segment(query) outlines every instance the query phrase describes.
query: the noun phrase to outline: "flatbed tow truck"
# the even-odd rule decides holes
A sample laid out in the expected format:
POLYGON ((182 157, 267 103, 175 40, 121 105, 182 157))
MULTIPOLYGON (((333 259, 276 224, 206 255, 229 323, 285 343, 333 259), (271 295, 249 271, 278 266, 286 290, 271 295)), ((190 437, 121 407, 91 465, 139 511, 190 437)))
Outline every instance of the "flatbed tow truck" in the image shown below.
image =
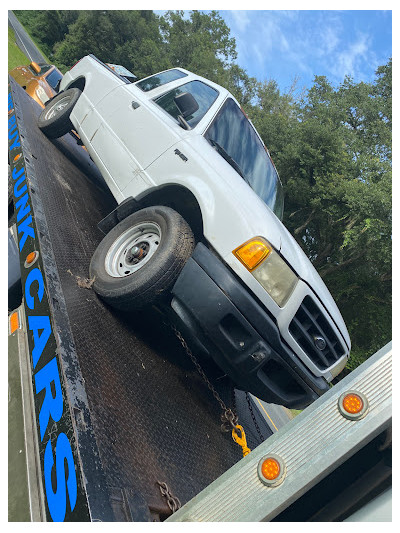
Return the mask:
POLYGON ((27 490, 10 476, 9 497, 28 501, 27 520, 38 521, 233 521, 343 519, 378 496, 387 499, 390 490, 391 414, 391 345, 384 348, 274 435, 251 396, 234 388, 225 376, 217 376, 210 390, 168 325, 154 315, 155 311, 130 315, 107 308, 91 289, 91 280, 87 279, 90 259, 103 235, 96 225, 116 206, 94 164, 70 134, 50 142, 35 125, 40 109, 11 78, 8 99, 9 162, 13 189, 14 213, 9 224, 18 245, 23 299, 17 310, 10 315, 9 356, 10 372, 20 376, 20 389, 10 391, 10 408, 14 417, 23 417, 23 430, 16 430, 8 454, 23 465, 27 490), (221 432, 221 406, 235 409, 252 451, 243 458, 242 450, 232 439, 229 432, 221 432), (342 394, 355 391, 364 407, 360 416, 346 417, 337 406, 342 394), (264 477, 263 462, 269 454, 279 473, 272 482, 264 477), (354 495, 354 482, 365 487, 354 495))

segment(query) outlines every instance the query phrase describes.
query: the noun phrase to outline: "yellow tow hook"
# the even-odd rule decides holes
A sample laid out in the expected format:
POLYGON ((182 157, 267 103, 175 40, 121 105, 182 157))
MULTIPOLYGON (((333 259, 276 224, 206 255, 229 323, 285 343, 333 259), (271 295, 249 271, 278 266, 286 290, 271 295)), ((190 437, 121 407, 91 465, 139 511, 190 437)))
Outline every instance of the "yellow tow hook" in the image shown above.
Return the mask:
POLYGON ((240 425, 236 425, 232 430, 232 437, 234 441, 242 447, 243 454, 243 458, 244 457, 250 453, 251 451, 248 447, 245 432, 242 426, 240 425), (239 430, 240 434, 239 436, 238 432, 239 430))

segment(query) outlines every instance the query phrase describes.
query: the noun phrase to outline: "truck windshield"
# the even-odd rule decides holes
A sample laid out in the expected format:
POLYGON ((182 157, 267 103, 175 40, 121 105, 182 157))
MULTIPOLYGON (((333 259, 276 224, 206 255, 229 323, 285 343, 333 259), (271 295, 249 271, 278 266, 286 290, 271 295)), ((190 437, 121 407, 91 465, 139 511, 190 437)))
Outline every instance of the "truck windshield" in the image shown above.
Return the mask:
POLYGON ((254 191, 274 212, 281 221, 283 216, 283 190, 279 177, 266 149, 249 121, 233 99, 229 97, 207 131, 205 137, 224 159, 241 175, 254 191))

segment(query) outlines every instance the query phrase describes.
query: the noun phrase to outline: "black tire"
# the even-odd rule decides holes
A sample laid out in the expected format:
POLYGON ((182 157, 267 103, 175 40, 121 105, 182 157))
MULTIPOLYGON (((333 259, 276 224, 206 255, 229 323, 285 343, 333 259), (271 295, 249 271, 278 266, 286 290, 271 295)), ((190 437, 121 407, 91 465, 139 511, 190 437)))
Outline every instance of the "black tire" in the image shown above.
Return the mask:
MULTIPOLYGON (((93 287, 96 293, 109 305, 120 310, 131 311, 141 309, 165 298, 194 249, 194 237, 191 229, 185 220, 175 211, 170 208, 162 206, 156 206, 143 209, 127 217, 111 230, 101 241, 93 255, 90 265, 90 278, 94 280, 93 287), (118 259, 115 264, 111 261, 110 257, 122 257, 124 261, 128 255, 112 255, 114 249, 118 249, 117 242, 128 242, 127 232, 135 232, 143 225, 145 227, 152 224, 160 229, 159 243, 155 240, 156 245, 146 261, 138 270, 127 275, 118 273, 124 277, 115 277, 115 270, 122 266, 118 259), (110 275, 110 270, 114 275, 110 275)), ((137 247, 144 246, 142 241, 137 247)), ((136 238, 145 240, 142 236, 136 238)))
POLYGON ((54 98, 48 104, 42 111, 38 119, 38 126, 45 135, 50 138, 57 138, 62 136, 69 132, 73 127, 73 126, 69 118, 73 108, 81 94, 80 90, 76 88, 72 88, 60 93, 54 98))

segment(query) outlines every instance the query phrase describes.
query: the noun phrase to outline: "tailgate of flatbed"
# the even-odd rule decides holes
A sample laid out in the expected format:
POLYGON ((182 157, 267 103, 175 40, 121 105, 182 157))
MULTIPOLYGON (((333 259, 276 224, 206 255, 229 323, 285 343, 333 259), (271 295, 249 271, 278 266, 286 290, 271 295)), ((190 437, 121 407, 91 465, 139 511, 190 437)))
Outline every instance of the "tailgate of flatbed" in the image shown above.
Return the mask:
MULTIPOLYGON (((91 256, 103 236, 96 224, 115 207, 115 202, 87 154, 69 134, 56 141, 49 141, 37 127, 36 122, 41 109, 12 79, 10 84, 21 141, 29 190, 36 224, 60 366, 63 372, 64 385, 76 441, 80 477, 92 520, 149 520, 166 517, 170 511, 157 483, 166 482, 171 493, 185 503, 192 498, 241 458, 241 449, 233 443, 229 435, 220 431, 220 408, 203 382, 177 340, 155 311, 138 314, 118 313, 106 306, 86 283, 91 256)), ((243 393, 235 391, 235 403, 252 449, 262 441, 249 414, 243 393)), ((228 407, 232 405, 232 388, 224 377, 214 383, 228 407)), ((257 412, 256 420, 264 438, 272 433, 266 423, 257 412)))

